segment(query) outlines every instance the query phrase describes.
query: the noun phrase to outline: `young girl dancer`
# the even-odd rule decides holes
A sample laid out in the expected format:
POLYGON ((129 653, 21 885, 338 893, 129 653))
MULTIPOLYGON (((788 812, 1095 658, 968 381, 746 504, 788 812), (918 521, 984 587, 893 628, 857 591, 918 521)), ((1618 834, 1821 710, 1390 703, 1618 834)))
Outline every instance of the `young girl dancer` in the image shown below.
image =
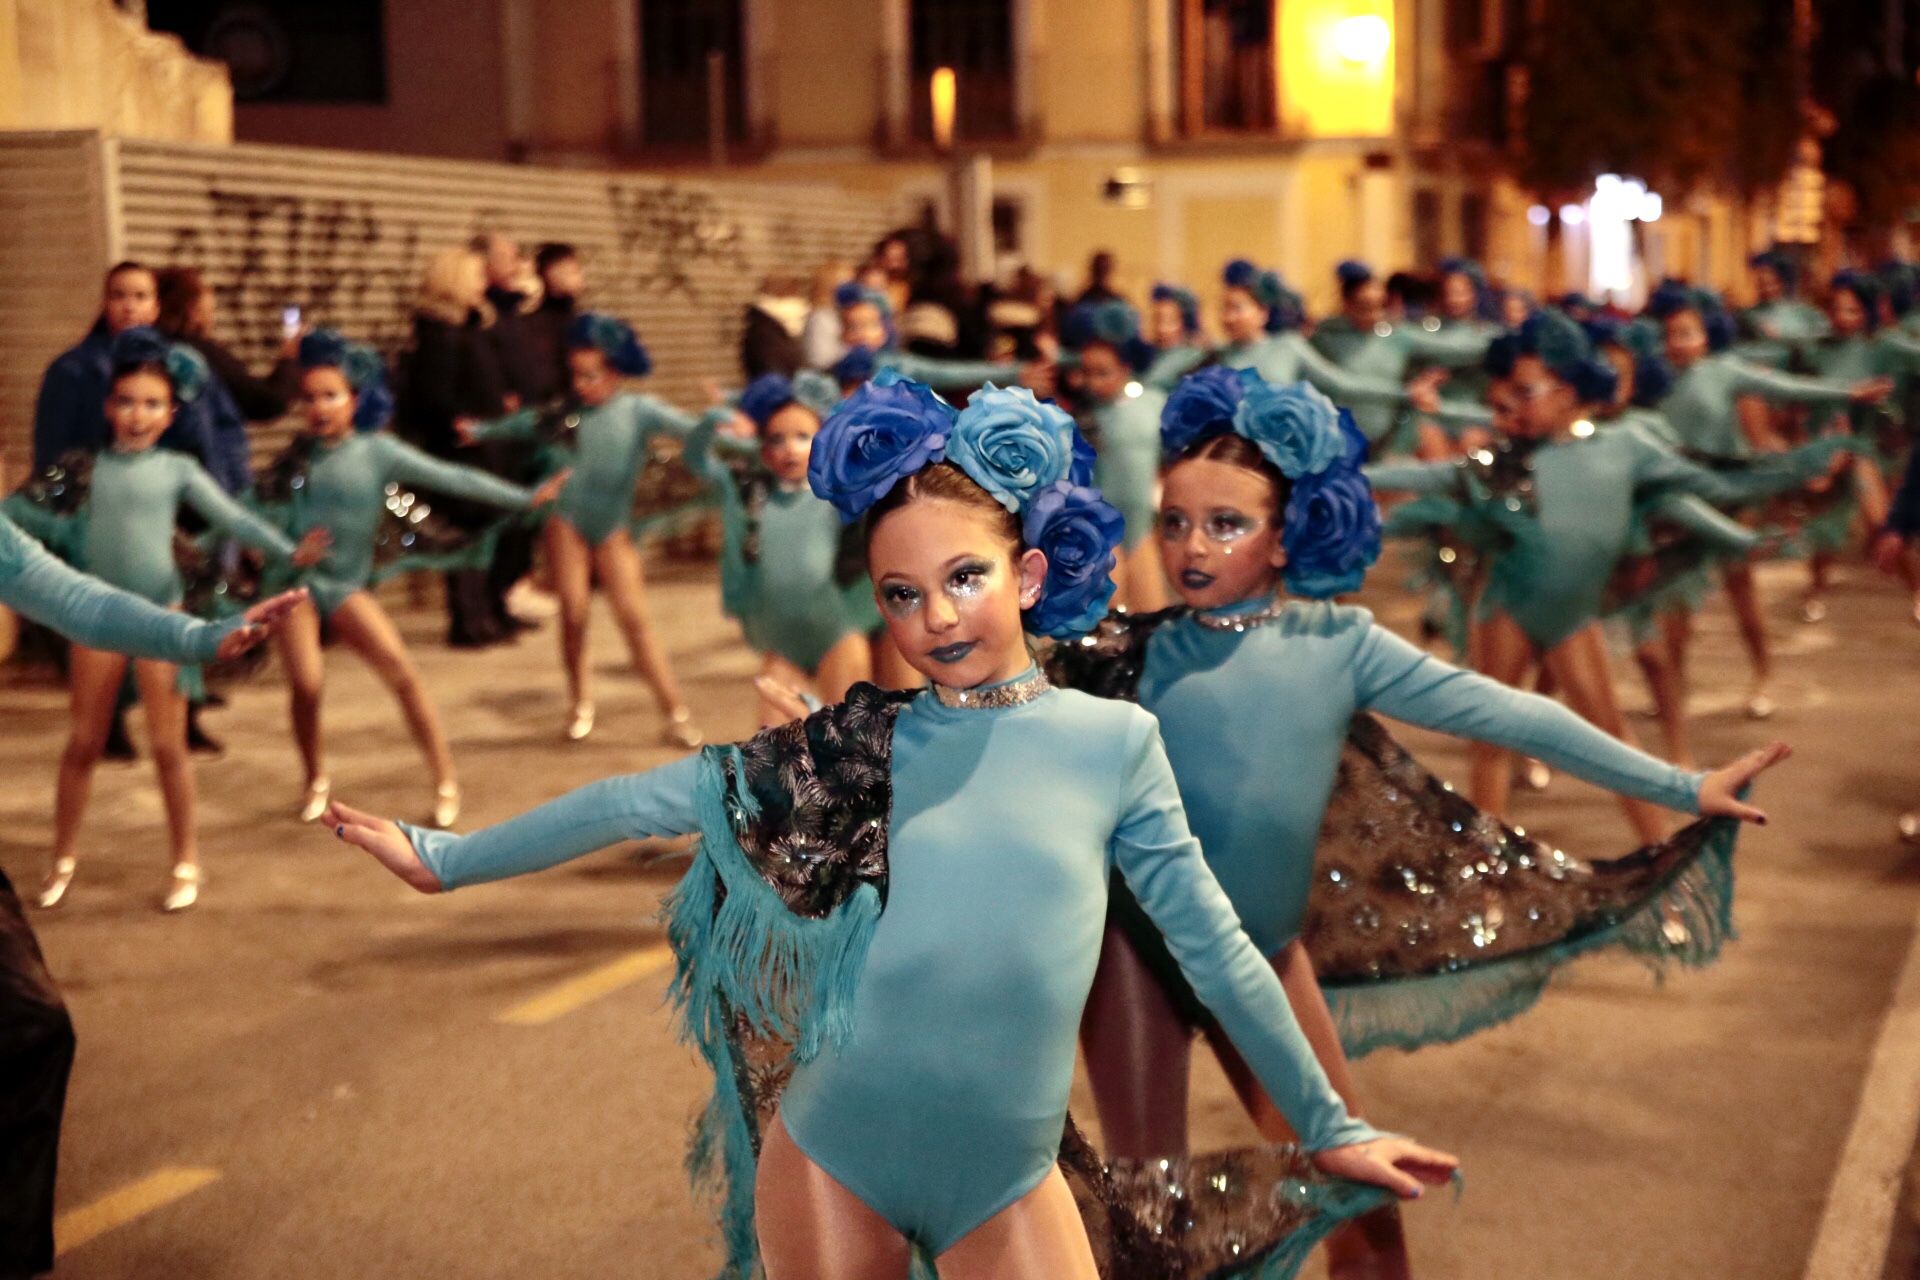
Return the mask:
POLYGON ((989 382, 1022 384, 1048 394, 1052 389, 1051 367, 1033 363, 966 361, 925 356, 898 348, 891 307, 886 295, 850 281, 836 289, 835 299, 840 311, 843 339, 850 351, 863 349, 871 353, 876 371, 888 370, 944 391, 966 390, 989 382))
MULTIPOLYGON (((296 609, 279 635, 279 648, 289 683, 291 720, 305 775, 300 818, 312 822, 324 811, 332 788, 324 757, 320 710, 325 674, 323 627, 353 651, 391 691, 433 776, 432 823, 444 827, 456 822, 462 798, 444 728, 399 632, 370 588, 383 577, 410 567, 448 567, 418 553, 415 499, 397 486, 423 489, 516 512, 550 498, 558 479, 536 493, 478 470, 434 459, 385 430, 392 408, 379 355, 326 329, 305 335, 297 353, 304 432, 261 480, 260 499, 293 535, 322 538, 327 550, 311 578, 312 600, 296 609)), ((479 544, 490 555, 491 539, 479 544)))
MULTIPOLYGON (((1665 357, 1675 376, 1667 393, 1656 407, 1679 434, 1688 452, 1713 464, 1752 458, 1757 449, 1742 425, 1738 406, 1742 396, 1754 396, 1776 405, 1797 404, 1816 409, 1884 401, 1892 387, 1886 379, 1840 382, 1788 375, 1742 359, 1727 350, 1732 338, 1730 322, 1711 297, 1667 283, 1649 299, 1648 314, 1663 325, 1665 357)), ((1776 708, 1769 691, 1772 666, 1765 621, 1759 607, 1750 565, 1728 567, 1723 580, 1753 669, 1753 684, 1746 703, 1747 714, 1756 719, 1771 716, 1776 708)))
MULTIPOLYGON (((1454 494, 1464 509, 1502 536, 1505 545, 1494 551, 1474 630, 1473 651, 1480 672, 1517 686, 1539 665, 1580 715, 1613 737, 1632 741, 1615 699, 1605 640, 1597 624, 1609 580, 1633 540, 1637 507, 1677 490, 1728 503, 1798 487, 1819 475, 1843 442, 1833 441, 1738 474, 1714 472, 1686 460, 1641 431, 1594 432, 1590 414, 1614 396, 1613 367, 1595 358, 1580 326, 1558 312, 1540 312, 1523 328, 1510 382, 1516 408, 1509 428, 1513 445, 1486 464, 1383 464, 1367 469, 1376 489, 1454 494)), ((1472 792, 1476 805, 1504 816, 1511 782, 1511 765, 1497 745, 1482 742, 1475 745, 1472 792)), ((1644 841, 1661 840, 1666 825, 1653 807, 1636 797, 1621 796, 1626 816, 1644 841)))
MULTIPOLYGON (((769 373, 749 384, 739 397, 738 409, 757 428, 757 440, 741 441, 718 434, 723 417, 711 414, 690 434, 682 457, 719 494, 724 528, 721 568, 722 604, 728 615, 739 621, 749 644, 762 655, 762 675, 794 688, 810 688, 824 701, 839 702, 853 685, 872 677, 873 657, 868 636, 880 626, 857 529, 844 524, 832 506, 816 497, 808 487, 807 470, 814 439, 840 399, 837 388, 823 375, 805 371, 792 379, 769 373)), ((763 726, 787 719, 763 704, 763 726)))
MULTIPOLYGON (((70 548, 79 568, 162 607, 178 607, 185 589, 173 552, 174 523, 182 507, 189 507, 216 530, 273 557, 303 565, 317 561, 325 544, 318 535, 295 544, 231 500, 196 462, 181 453, 155 448, 183 403, 197 394, 207 375, 203 361, 187 347, 168 344, 151 329, 134 328, 115 338, 106 417, 114 438, 108 448, 93 456, 84 481, 75 474, 63 499, 72 505, 70 518, 56 516, 16 497, 8 502, 27 529, 70 548)), ((126 654, 75 643, 69 656, 72 728, 59 768, 51 868, 37 899, 48 909, 63 902, 77 870, 77 842, 91 783, 129 662, 126 654)), ((195 788, 185 740, 186 701, 181 684, 196 684, 196 669, 154 659, 131 660, 168 817, 172 873, 160 906, 170 913, 194 906, 203 880, 194 826, 195 788)))
POLYGON ((1139 378, 1144 385, 1164 392, 1170 390, 1180 379, 1204 362, 1210 353, 1201 330, 1198 301, 1190 291, 1178 285, 1160 283, 1153 287, 1147 318, 1146 337, 1154 349, 1153 358, 1139 378))
POLYGON ((635 489, 654 440, 664 435, 684 440, 698 421, 656 397, 622 390, 622 379, 643 377, 651 370, 651 358, 627 323, 603 313, 583 313, 569 331, 567 358, 576 408, 556 424, 539 409, 527 409, 490 423, 458 422, 455 426, 468 441, 500 439, 533 441, 556 430, 568 437, 571 470, 545 528, 544 544, 561 606, 561 652, 571 703, 566 738, 579 741, 591 734, 596 719, 587 660, 587 637, 592 588, 596 579, 605 590, 624 636, 634 670, 650 688, 666 720, 663 741, 691 749, 701 741, 647 607, 643 561, 630 531, 635 489))
MULTIPOLYGON (((1494 825, 1406 761, 1368 720, 1348 731, 1356 712, 1371 709, 1427 727, 1523 750, 1594 781, 1679 810, 1761 819, 1736 793, 1785 750, 1771 747, 1711 775, 1684 775, 1604 734, 1552 702, 1436 661, 1331 597, 1356 589, 1379 549, 1379 522, 1359 465, 1365 445, 1354 426, 1314 389, 1203 371, 1175 391, 1163 420, 1167 467, 1159 530, 1163 556, 1184 605, 1156 616, 1111 616, 1092 640, 1058 649, 1052 670, 1079 686, 1137 700, 1160 720, 1175 778, 1209 863, 1258 950, 1270 960, 1337 1091, 1357 1106, 1340 1039, 1357 1051, 1456 1038, 1525 1009, 1554 965, 1603 942, 1631 943, 1628 921, 1661 920, 1693 845, 1677 846, 1661 860, 1661 874, 1627 873, 1603 912, 1570 885, 1559 902, 1534 857, 1558 858, 1554 873, 1590 882, 1592 872, 1494 825), (1338 1035, 1302 942, 1311 885, 1340 939, 1328 940, 1332 973, 1425 976, 1396 997, 1356 994, 1374 1010, 1348 1009, 1338 1035), (1316 845, 1338 777, 1345 807, 1366 812, 1364 831, 1341 830, 1319 856, 1326 873, 1315 884, 1316 845), (1474 886, 1479 932, 1467 946, 1460 902, 1429 915, 1461 886, 1474 886), (1489 901, 1526 880, 1534 883, 1513 901, 1489 901)), ((1118 1156, 1184 1152, 1191 1030, 1203 1027, 1263 1134, 1277 1140, 1286 1129, 1256 1079, 1185 989, 1126 895, 1119 889, 1083 1033, 1103 1131, 1118 1156)), ((1391 1211, 1333 1242, 1334 1275, 1405 1275, 1405 1247, 1391 1211)))
POLYGON ((1139 335, 1137 317, 1125 302, 1081 303, 1069 311, 1062 325, 1062 343, 1077 359, 1096 451, 1095 484, 1126 521, 1115 574, 1120 608, 1155 610, 1165 605, 1164 577, 1152 539, 1159 447, 1159 417, 1166 395, 1145 382, 1144 370, 1153 362, 1153 350, 1139 335))
MULTIPOLYGON (((1336 268, 1343 310, 1318 324, 1310 341, 1316 351, 1353 374, 1396 385, 1404 383, 1416 362, 1448 369, 1477 368, 1497 330, 1475 326, 1444 327, 1432 316, 1420 323, 1395 325, 1386 319, 1386 287, 1363 262, 1347 260, 1336 268)), ((1440 457, 1452 452, 1449 442, 1439 433, 1428 438, 1415 419, 1386 403, 1355 405, 1353 413, 1374 458, 1418 451, 1425 457, 1440 457)))
MULTIPOLYGON (((890 634, 933 688, 895 696, 857 686, 847 703, 704 756, 596 784, 465 840, 416 830, 335 805, 336 832, 426 892, 545 868, 627 836, 701 831, 704 843, 669 907, 680 1013, 716 1074, 716 1093, 695 1137, 695 1165, 723 1188, 729 1275, 763 1265, 770 1280, 899 1280, 916 1250, 935 1259, 947 1280, 1094 1277, 1094 1256, 1057 1163, 1084 1169, 1086 1150, 1065 1120, 1076 1026, 1098 956, 1109 876, 1117 869, 1323 1169, 1417 1194, 1418 1178, 1445 1179, 1453 1159, 1371 1131, 1330 1090, 1272 972, 1238 929, 1189 832, 1152 716, 1121 704, 1054 689, 1033 665, 1022 630, 1069 636, 1100 618, 1120 519, 1092 490, 1084 444, 1058 409, 989 390, 958 416, 925 386, 903 382, 865 387, 827 423, 809 464, 813 488, 850 518, 869 516, 869 560, 890 634)), ((1290 1194, 1274 1183, 1271 1151, 1234 1173, 1191 1162, 1098 1172, 1088 1222, 1124 1275, 1287 1275, 1328 1220, 1377 1202, 1310 1178, 1290 1194), (1208 1215, 1229 1204, 1250 1214, 1244 1235, 1208 1242, 1208 1215), (1197 1214, 1181 1183, 1221 1177, 1197 1214)))

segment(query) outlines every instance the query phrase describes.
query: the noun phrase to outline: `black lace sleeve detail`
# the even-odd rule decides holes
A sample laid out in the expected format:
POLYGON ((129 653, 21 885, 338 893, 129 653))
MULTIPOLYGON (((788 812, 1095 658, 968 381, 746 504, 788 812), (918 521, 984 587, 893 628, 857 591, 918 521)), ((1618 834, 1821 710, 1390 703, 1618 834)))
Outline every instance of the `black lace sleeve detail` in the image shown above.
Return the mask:
POLYGON ((1045 667, 1049 679, 1057 686, 1075 689, 1100 697, 1137 702, 1139 681, 1143 670, 1148 642, 1159 627, 1191 612, 1182 605, 1155 612, 1138 614, 1118 610, 1108 615, 1088 635, 1056 644, 1046 656, 1045 667))

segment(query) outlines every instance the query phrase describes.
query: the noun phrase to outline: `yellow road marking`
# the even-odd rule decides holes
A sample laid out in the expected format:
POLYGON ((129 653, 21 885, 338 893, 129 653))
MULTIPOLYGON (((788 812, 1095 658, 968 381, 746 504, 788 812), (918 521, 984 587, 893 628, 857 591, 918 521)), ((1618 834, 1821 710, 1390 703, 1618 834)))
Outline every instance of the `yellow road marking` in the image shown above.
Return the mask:
POLYGON ((561 983, 544 993, 506 1010, 494 1019, 497 1023, 520 1026, 539 1026, 555 1020, 622 987, 668 967, 673 959, 670 947, 663 942, 627 955, 561 983))
POLYGON ((197 1191, 221 1177, 219 1170, 193 1167, 165 1167, 90 1204, 60 1214, 55 1221, 56 1255, 63 1255, 82 1246, 101 1234, 115 1229, 197 1191))

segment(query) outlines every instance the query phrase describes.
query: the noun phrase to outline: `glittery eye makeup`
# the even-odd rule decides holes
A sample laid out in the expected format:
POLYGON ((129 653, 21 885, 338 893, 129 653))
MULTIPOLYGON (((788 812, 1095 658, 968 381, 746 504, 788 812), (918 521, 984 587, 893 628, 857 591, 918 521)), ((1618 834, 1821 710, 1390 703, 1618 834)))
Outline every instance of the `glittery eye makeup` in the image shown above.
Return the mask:
POLYGON ((985 560, 975 560, 958 565, 950 575, 945 589, 948 597, 957 601, 976 598, 984 593, 991 584, 994 566, 985 560))
MULTIPOLYGON (((972 601, 985 594, 994 583, 995 565, 986 559, 970 559, 955 566, 950 570, 941 591, 956 604, 972 601)), ((924 602, 921 590, 903 583, 887 582, 879 587, 879 600, 882 610, 893 619, 902 620, 917 612, 924 602)))
MULTIPOLYGON (((1231 508, 1211 511, 1200 529, 1208 541, 1218 545, 1229 545, 1259 530, 1266 521, 1231 508)), ((1160 512, 1157 523, 1159 537, 1165 542, 1179 542, 1187 536, 1192 528, 1192 522, 1184 512, 1170 509, 1160 512)))
POLYGON ((900 584, 885 584, 880 589, 880 602, 883 609, 891 618, 904 619, 912 615, 921 605, 921 594, 913 588, 900 584))

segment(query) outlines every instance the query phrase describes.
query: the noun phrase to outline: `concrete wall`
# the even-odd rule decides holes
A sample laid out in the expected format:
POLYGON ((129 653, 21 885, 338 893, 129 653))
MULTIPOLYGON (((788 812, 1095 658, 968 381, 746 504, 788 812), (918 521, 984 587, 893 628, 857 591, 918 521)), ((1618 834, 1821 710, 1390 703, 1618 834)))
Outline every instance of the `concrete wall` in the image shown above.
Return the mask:
POLYGON ((157 34, 107 0, 0 0, 0 129, 100 129, 121 136, 179 141, 230 142, 234 127, 230 82, 223 64, 192 56, 175 37, 157 34))

